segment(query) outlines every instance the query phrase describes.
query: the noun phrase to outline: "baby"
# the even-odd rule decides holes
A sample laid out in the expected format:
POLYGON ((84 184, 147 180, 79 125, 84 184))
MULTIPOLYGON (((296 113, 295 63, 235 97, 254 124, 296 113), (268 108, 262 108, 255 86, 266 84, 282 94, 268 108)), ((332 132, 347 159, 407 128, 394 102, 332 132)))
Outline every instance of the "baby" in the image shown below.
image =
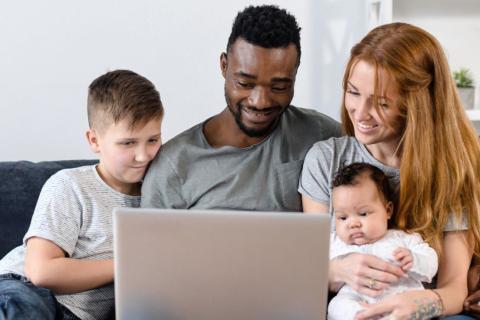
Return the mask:
MULTIPOLYGON (((331 301, 328 307, 328 319, 354 319, 357 312, 363 309, 361 303, 374 303, 389 295, 415 289, 424 289, 422 282, 430 282, 437 272, 438 264, 438 258, 436 252, 416 233, 407 233, 403 231, 388 229, 388 221, 392 216, 394 208, 392 199, 393 193, 390 188, 387 176, 377 167, 364 163, 354 163, 345 167, 338 172, 333 182, 332 201, 334 213, 336 233, 332 233, 330 247, 330 259, 351 253, 364 253, 374 255, 401 267, 408 275, 386 288, 380 295, 374 298, 360 294, 347 285, 343 286, 338 293, 331 301)), ((365 286, 373 289, 378 283, 372 279, 365 286)))

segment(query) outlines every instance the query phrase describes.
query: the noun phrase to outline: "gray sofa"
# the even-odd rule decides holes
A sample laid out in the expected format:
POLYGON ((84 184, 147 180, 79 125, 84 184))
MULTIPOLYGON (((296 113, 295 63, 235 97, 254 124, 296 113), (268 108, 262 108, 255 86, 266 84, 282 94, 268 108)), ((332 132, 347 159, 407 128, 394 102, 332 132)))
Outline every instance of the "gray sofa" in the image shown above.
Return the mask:
POLYGON ((38 196, 45 181, 54 173, 62 169, 75 167, 97 163, 97 160, 67 160, 63 161, 48 161, 35 163, 27 161, 0 162, 0 259, 12 249, 22 243, 22 239, 28 228, 36 203, 38 196))

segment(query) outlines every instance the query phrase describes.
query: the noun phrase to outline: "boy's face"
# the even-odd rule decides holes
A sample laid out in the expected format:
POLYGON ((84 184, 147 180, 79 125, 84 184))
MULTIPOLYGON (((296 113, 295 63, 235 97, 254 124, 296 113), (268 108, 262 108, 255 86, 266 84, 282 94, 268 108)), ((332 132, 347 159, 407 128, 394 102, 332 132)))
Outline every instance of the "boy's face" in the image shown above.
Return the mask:
POLYGON ((109 126, 100 132, 93 129, 87 130, 87 138, 93 151, 99 154, 100 160, 97 169, 101 177, 109 186, 118 191, 125 194, 138 194, 139 189, 138 184, 143 178, 148 165, 157 153, 161 145, 161 119, 154 119, 143 125, 139 125, 132 130, 129 119, 124 119, 115 124, 112 122, 109 126))
POLYGON ((392 215, 393 205, 391 202, 386 202, 380 194, 374 182, 369 178, 367 174, 362 174, 359 178, 357 185, 342 185, 333 189, 333 207, 335 212, 336 232, 342 241, 348 244, 362 245, 375 242, 383 237, 387 230, 388 226, 388 221, 392 215))

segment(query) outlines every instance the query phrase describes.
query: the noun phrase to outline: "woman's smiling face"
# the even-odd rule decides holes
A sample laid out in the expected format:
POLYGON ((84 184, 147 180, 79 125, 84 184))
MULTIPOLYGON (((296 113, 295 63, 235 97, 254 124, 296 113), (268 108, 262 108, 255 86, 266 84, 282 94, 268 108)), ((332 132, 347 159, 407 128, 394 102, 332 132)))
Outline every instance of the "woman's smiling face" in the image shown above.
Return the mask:
POLYGON ((345 105, 354 129, 355 136, 359 142, 365 145, 371 145, 384 143, 389 144, 394 143, 398 145, 401 136, 402 124, 398 102, 398 90, 388 73, 382 69, 378 69, 379 92, 378 93, 378 107, 375 103, 375 78, 376 70, 374 66, 362 60, 360 60, 352 66, 345 94, 345 105))

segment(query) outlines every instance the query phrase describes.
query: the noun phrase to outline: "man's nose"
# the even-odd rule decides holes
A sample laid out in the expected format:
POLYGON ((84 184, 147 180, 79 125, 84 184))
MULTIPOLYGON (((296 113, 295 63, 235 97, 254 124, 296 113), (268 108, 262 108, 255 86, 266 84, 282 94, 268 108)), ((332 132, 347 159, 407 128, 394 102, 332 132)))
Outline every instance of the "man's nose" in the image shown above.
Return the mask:
POLYGON ((261 87, 262 86, 256 86, 251 92, 249 98, 249 105, 254 108, 259 109, 266 109, 272 107, 272 101, 270 95, 269 89, 261 87))

